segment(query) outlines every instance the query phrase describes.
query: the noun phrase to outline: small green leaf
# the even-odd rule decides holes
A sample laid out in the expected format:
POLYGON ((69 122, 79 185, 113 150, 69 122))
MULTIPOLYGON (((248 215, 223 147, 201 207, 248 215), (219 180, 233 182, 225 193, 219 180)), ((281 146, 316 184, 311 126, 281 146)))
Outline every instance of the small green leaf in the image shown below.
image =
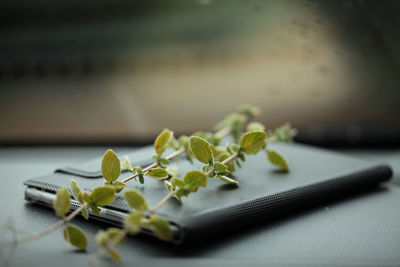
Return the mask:
POLYGON ((101 186, 96 188, 91 192, 90 197, 91 199, 93 204, 97 206, 104 206, 112 203, 114 199, 115 191, 113 187, 111 186, 101 186))
POLYGON ((223 175, 220 175, 217 177, 224 181, 230 184, 232 184, 237 186, 239 183, 239 182, 228 177, 223 175))
POLYGON ((170 166, 166 168, 167 173, 172 177, 175 177, 179 175, 179 170, 177 166, 170 166))
POLYGON ((125 188, 126 184, 120 181, 115 181, 112 185, 114 188, 116 193, 119 193, 120 192, 125 188))
POLYGON ((123 242, 123 237, 124 235, 122 230, 118 228, 110 227, 112 228, 108 228, 106 233, 108 239, 111 244, 116 245, 121 245, 123 242))
POLYGON ((247 126, 247 131, 265 131, 265 126, 262 124, 258 122, 250 122, 247 126))
POLYGON ((93 213, 98 216, 101 216, 101 212, 99 208, 96 206, 92 204, 89 206, 91 208, 93 213))
POLYGON ((171 180, 171 182, 174 187, 178 187, 180 188, 184 187, 184 182, 180 179, 176 177, 173 177, 171 180))
POLYGON ((173 136, 173 132, 167 129, 164 129, 158 136, 155 141, 154 143, 154 147, 156 151, 157 154, 160 155, 167 149, 169 143, 173 136))
POLYGON ((121 257, 120 255, 116 250, 112 249, 108 249, 107 253, 108 257, 112 259, 113 261, 117 262, 121 262, 121 257))
POLYGON ((81 203, 85 202, 89 204, 91 204, 93 202, 89 194, 85 191, 81 190, 79 193, 79 199, 83 199, 83 202, 81 203))
POLYGON ((173 184, 172 186, 171 182, 167 181, 164 181, 164 183, 168 191, 173 191, 174 189, 173 184))
POLYGON ((87 221, 89 217, 87 208, 84 208, 81 212, 83 217, 84 217, 87 221))
POLYGON ((101 247, 105 247, 107 244, 108 240, 108 236, 106 232, 101 230, 96 234, 96 243, 101 247))
POLYGON ((228 170, 228 166, 223 164, 220 162, 215 162, 214 166, 216 174, 217 173, 223 172, 227 170, 228 170))
POLYGON ((146 171, 146 175, 150 176, 159 180, 165 179, 169 177, 168 173, 165 169, 161 168, 154 168, 147 172, 146 171))
POLYGON ((164 158, 161 157, 159 160, 159 164, 163 166, 171 164, 170 163, 170 161, 168 159, 164 158))
POLYGON ((125 202, 126 200, 130 207, 139 211, 144 211, 148 209, 148 206, 146 201, 142 194, 135 190, 129 189, 131 190, 127 190, 124 192, 124 196, 125 202))
POLYGON ((246 154, 250 155, 257 154, 266 144, 265 137, 266 139, 266 133, 262 131, 251 131, 242 135, 240 139, 240 146, 246 154))
POLYGON ((105 153, 102 160, 101 169, 102 173, 104 177, 107 181, 114 181, 120 176, 121 170, 121 165, 119 160, 116 154, 110 149, 105 152, 105 153))
POLYGON ((85 235, 82 230, 78 227, 74 225, 70 224, 67 224, 64 228, 63 234, 66 241, 75 247, 79 248, 80 249, 85 250, 87 246, 87 240, 85 235))
MULTIPOLYGON (((221 162, 223 161, 230 156, 227 152, 223 153, 220 153, 217 158, 217 160, 221 162)), ((231 161, 228 162, 224 164, 228 166, 228 169, 231 174, 232 173, 235 171, 235 166, 233 162, 231 161)))
POLYGON ((75 200, 79 201, 79 197, 80 187, 79 189, 78 184, 76 180, 72 179, 71 180, 71 186, 70 184, 72 194, 75 200))
POLYGON ((279 154, 279 153, 274 150, 271 150, 267 149, 266 151, 268 159, 271 163, 277 166, 286 171, 290 170, 289 169, 289 167, 286 161, 283 157, 283 156, 279 154))
POLYGON ((201 162, 207 164, 213 161, 213 156, 212 151, 210 145, 207 141, 200 137, 196 136, 191 136, 189 142, 191 151, 196 158, 197 159, 201 162))
POLYGON ((201 186, 205 187, 207 184, 208 179, 205 173, 204 173, 200 171, 194 170, 186 173, 184 178, 183 181, 185 189, 187 189, 193 192, 196 192, 199 186, 201 186))
POLYGON ((121 163, 121 167, 119 167, 123 170, 128 170, 132 172, 133 170, 133 168, 128 157, 129 156, 125 156, 125 160, 121 163))
POLYGON ((53 207, 57 215, 61 217, 65 217, 64 216, 70 209, 70 195, 67 189, 68 188, 62 187, 60 188, 59 188, 56 194, 56 198, 53 203, 53 207))
POLYGON ((261 113, 261 109, 258 107, 251 105, 241 105, 239 108, 239 112, 244 115, 251 118, 252 117, 257 116, 261 113))
POLYGON ((169 222, 157 216, 154 215, 150 217, 151 227, 151 228, 153 232, 159 239, 167 241, 171 241, 173 237, 173 233, 171 228, 169 222))
POLYGON ((124 220, 124 229, 129 232, 128 233, 133 235, 138 233, 139 232, 141 228, 142 214, 138 212, 131 212, 124 220))

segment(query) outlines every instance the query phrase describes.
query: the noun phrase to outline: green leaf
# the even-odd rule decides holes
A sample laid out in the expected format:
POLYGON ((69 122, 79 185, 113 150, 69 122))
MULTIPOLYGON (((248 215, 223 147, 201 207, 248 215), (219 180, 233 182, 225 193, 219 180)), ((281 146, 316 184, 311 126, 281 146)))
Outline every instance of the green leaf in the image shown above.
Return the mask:
POLYGON ((138 233, 139 232, 141 228, 142 214, 138 212, 131 212, 124 220, 124 229, 129 232, 128 233, 133 235, 138 233))
POLYGON ((113 187, 111 186, 101 186, 96 188, 91 192, 90 197, 91 199, 93 204, 97 206, 104 206, 112 203, 114 199, 115 191, 113 187))
POLYGON ((120 192, 125 188, 126 184, 120 181, 115 181, 112 185, 114 188, 116 193, 119 193, 120 192))
POLYGON ((125 156, 125 159, 121 164, 120 168, 123 170, 128 170, 132 172, 133 170, 133 168, 128 157, 129 156, 125 156))
POLYGON ((79 248, 80 249, 85 250, 87 246, 87 240, 85 235, 82 230, 78 227, 74 225, 70 224, 67 224, 64 228, 63 234, 66 241, 75 247, 79 248))
POLYGON ((197 159, 201 162, 207 164, 213 161, 213 157, 212 152, 210 145, 207 141, 200 137, 196 136, 191 136, 189 142, 191 151, 196 158, 197 159))
POLYGON ((97 242, 98 246, 105 247, 107 244, 108 240, 108 236, 106 232, 101 230, 96 234, 96 244, 97 242))
POLYGON ((190 171, 185 174, 183 181, 185 189, 187 189, 193 192, 196 192, 199 186, 201 186, 205 187, 207 184, 208 179, 206 174, 200 171, 194 170, 192 171, 190 171))
POLYGON ((121 165, 119 160, 116 154, 110 149, 105 152, 105 153, 102 160, 101 169, 102 173, 104 177, 107 181, 114 181, 120 176, 121 170, 121 165))
POLYGON ((79 189, 78 184, 76 180, 72 179, 71 180, 71 186, 70 184, 72 194, 75 200, 76 200, 80 202, 79 197, 80 187, 79 189))
POLYGON ((257 154, 266 144, 265 137, 266 139, 266 133, 262 131, 251 131, 242 135, 240 139, 240 146, 246 154, 251 155, 257 154))
POLYGON ((289 167, 286 161, 283 157, 283 156, 279 154, 279 153, 274 150, 271 150, 267 149, 266 151, 268 159, 271 163, 277 166, 286 171, 290 170, 289 169, 289 167))
POLYGON ((164 183, 168 191, 173 191, 174 189, 173 184, 172 186, 171 182, 167 181, 164 181, 164 183))
POLYGON ((165 165, 169 165, 170 163, 170 161, 168 159, 164 158, 161 157, 159 160, 159 164, 163 166, 165 165))
POLYGON ((124 196, 125 202, 126 200, 130 207, 139 211, 144 211, 148 209, 148 206, 146 201, 142 194, 135 190, 129 189, 131 190, 127 190, 124 192, 124 196))
POLYGON ((84 217, 87 221, 89 217, 87 208, 84 208, 81 212, 83 217, 84 217))
POLYGON ((262 124, 258 122, 250 122, 247 126, 247 131, 265 131, 265 126, 262 124))
POLYGON ((57 215, 61 217, 65 217, 64 216, 70 209, 70 195, 67 189, 68 188, 62 187, 60 188, 59 188, 56 194, 56 198, 53 203, 53 207, 57 215))
POLYGON ((251 118, 252 117, 257 116, 261 113, 261 109, 258 107, 251 105, 241 105, 239 108, 239 112, 244 115, 251 118))
POLYGON ((180 188, 184 187, 184 182, 180 179, 176 177, 173 177, 171 180, 171 182, 174 187, 178 187, 180 188))
POLYGON ((165 179, 169 177, 168 173, 165 169, 161 168, 154 168, 147 172, 146 171, 146 175, 150 176, 159 180, 165 179))
POLYGON ((232 184, 237 186, 239 183, 239 182, 228 177, 223 175, 220 175, 217 177, 224 181, 230 184, 232 184))
POLYGON ((121 260, 122 260, 120 255, 116 250, 112 249, 108 249, 107 253, 108 257, 112 259, 113 261, 117 262, 121 262, 121 260))
POLYGON ((89 194, 85 191, 81 190, 79 193, 79 198, 84 200, 83 201, 82 203, 85 202, 89 204, 93 203, 92 202, 92 200, 89 194))
POLYGON ((101 215, 100 209, 96 206, 92 204, 89 206, 91 208, 93 213, 98 216, 102 216, 101 215))
POLYGON ((157 137, 154 143, 154 147, 157 154, 160 155, 167 149, 169 143, 173 136, 173 132, 167 129, 164 129, 157 137))
POLYGON ((220 162, 215 162, 214 166, 215 170, 215 172, 219 173, 228 170, 228 166, 223 164, 220 162))
POLYGON ((175 177, 179 175, 179 170, 177 166, 170 166, 166 168, 167 173, 172 177, 175 177))
POLYGON ((121 245, 123 242, 123 235, 124 235, 122 230, 118 228, 110 227, 112 228, 108 228, 106 234, 108 239, 111 244, 116 245, 121 245), (119 242, 116 242, 117 241, 119 242))
MULTIPOLYGON (((224 153, 220 153, 217 157, 217 160, 221 162, 223 161, 230 156, 229 153, 225 152, 224 153)), ((224 164, 228 166, 228 169, 231 174, 232 173, 235 171, 235 166, 233 162, 231 161, 228 162, 224 164)))
POLYGON ((171 228, 169 222, 157 216, 154 215, 150 217, 151 227, 151 228, 153 232, 159 239, 167 241, 171 241, 173 237, 173 233, 171 228))

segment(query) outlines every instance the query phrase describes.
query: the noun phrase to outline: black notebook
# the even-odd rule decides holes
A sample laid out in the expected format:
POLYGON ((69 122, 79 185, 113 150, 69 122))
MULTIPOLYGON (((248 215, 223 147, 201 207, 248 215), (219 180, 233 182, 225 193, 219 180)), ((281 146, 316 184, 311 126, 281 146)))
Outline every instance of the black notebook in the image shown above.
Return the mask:
MULTIPOLYGON (((242 168, 238 168, 233 177, 239 182, 239 187, 227 184, 218 179, 209 178, 207 188, 201 187, 197 192, 182 198, 182 204, 176 199, 170 200, 155 213, 166 219, 173 225, 174 239, 176 243, 203 238, 210 235, 222 234, 241 230, 243 226, 250 222, 267 220, 277 215, 287 214, 296 210, 301 207, 311 206, 330 199, 356 193, 367 188, 375 187, 391 178, 392 174, 391 168, 387 165, 369 163, 333 152, 304 145, 279 143, 268 146, 278 151, 287 159, 290 169, 288 173, 281 171, 267 161, 265 153, 260 152, 257 156, 248 156, 242 168)), ((89 191, 93 188, 104 183, 100 169, 101 157, 89 162, 57 169, 54 173, 45 176, 29 179, 24 183, 27 187, 25 194, 26 200, 51 207, 55 191, 61 186, 69 186, 71 178, 77 180, 81 188, 89 191)), ((146 177, 143 185, 133 180, 129 181, 126 187, 138 190, 147 198, 149 206, 153 206, 169 193, 163 182, 146 177)), ((117 194, 116 198, 112 204, 103 208, 101 218, 91 214, 91 218, 105 221, 114 225, 120 225, 126 212, 130 209, 123 199, 121 194, 117 194)), ((145 166, 153 153, 153 147, 145 147, 134 151, 129 155, 133 166, 138 165, 145 166)), ((187 171, 194 169, 200 169, 200 164, 191 164, 184 160, 172 163, 179 167, 181 177, 187 171)), ((72 207, 76 208, 79 204, 72 200, 72 207)), ((152 234, 149 229, 143 229, 143 233, 152 234)), ((123 173, 120 179, 129 176, 129 173, 123 173)), ((119 155, 122 160, 123 155, 119 155)))

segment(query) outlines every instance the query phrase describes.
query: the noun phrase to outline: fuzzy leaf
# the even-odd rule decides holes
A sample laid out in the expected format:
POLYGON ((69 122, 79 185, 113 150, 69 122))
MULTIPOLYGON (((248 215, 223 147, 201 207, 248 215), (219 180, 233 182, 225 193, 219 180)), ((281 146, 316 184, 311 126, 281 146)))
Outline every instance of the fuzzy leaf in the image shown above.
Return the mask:
POLYGON ((81 212, 83 217, 87 220, 88 220, 89 216, 87 208, 84 208, 81 212))
POLYGON ((129 156, 125 156, 125 159, 121 164, 120 168, 123 170, 128 170, 132 172, 133 170, 133 168, 128 157, 129 156))
POLYGON ((286 171, 290 170, 289 169, 289 167, 286 161, 283 157, 283 156, 279 154, 279 153, 274 150, 271 150, 267 149, 266 151, 268 159, 271 163, 277 166, 286 171))
POLYGON ((123 231, 121 229, 112 227, 110 228, 108 228, 106 233, 109 241, 110 242, 114 245, 121 245, 123 242, 123 238, 120 237, 123 235, 123 231), (119 242, 116 242, 117 241, 119 242))
POLYGON ((167 129, 164 129, 157 137, 154 143, 154 147, 157 154, 160 155, 167 149, 169 143, 173 136, 173 132, 167 129))
POLYGON ((196 192, 199 186, 201 186, 205 187, 207 184, 208 179, 205 173, 201 172, 202 171, 192 170, 194 171, 190 171, 185 174, 183 181, 185 189, 187 189, 193 192, 196 192))
POLYGON ((165 169, 161 168, 154 168, 147 172, 146 171, 146 175, 150 176, 159 180, 165 179, 169 177, 168 173, 165 169))
POLYGON ((82 230, 78 227, 74 225, 70 224, 67 224, 64 228, 63 234, 66 241, 75 247, 79 248, 80 249, 85 250, 87 246, 87 240, 85 235, 82 230))
POLYGON ((179 170, 177 166, 170 166, 166 168, 166 170, 170 176, 175 177, 179 175, 179 170))
POLYGON ((79 199, 79 195, 80 189, 78 186, 78 184, 76 180, 72 179, 71 180, 71 186, 70 184, 72 194, 75 200, 80 201, 79 199))
POLYGON ((217 162, 214 164, 215 172, 219 173, 224 172, 228 170, 228 166, 221 163, 221 162, 217 162))
POLYGON ((173 237, 173 233, 171 228, 169 222, 157 216, 154 215, 150 217, 151 227, 151 228, 153 232, 159 239, 167 241, 171 241, 173 237))
POLYGON ((126 185, 126 184, 120 181, 111 182, 107 181, 103 184, 110 186, 112 186, 115 190, 116 193, 118 193, 122 191, 126 185))
POLYGON ((224 181, 230 184, 237 185, 239 184, 239 182, 228 177, 223 175, 220 175, 217 177, 224 181))
POLYGON ((108 249, 107 253, 108 257, 112 259, 113 261, 117 262, 121 262, 121 257, 120 255, 116 250, 112 249, 108 249))
POLYGON ((113 187, 108 185, 106 186, 101 186, 96 188, 91 192, 90 197, 92 201, 93 204, 97 206, 104 206, 112 203, 114 199, 115 191, 113 187))
POLYGON ((266 139, 266 133, 262 131, 251 131, 242 135, 240 139, 240 146, 246 154, 251 155, 257 154, 266 144, 265 137, 266 139))
POLYGON ((89 206, 91 208, 93 213, 98 216, 101 216, 101 212, 99 208, 96 206, 92 204, 89 206))
POLYGON ((247 131, 265 131, 265 126, 262 124, 258 122, 250 122, 247 126, 247 131))
POLYGON ((124 230, 125 228, 128 232, 128 233, 133 235, 138 233, 139 232, 141 228, 142 214, 138 212, 131 212, 124 220, 124 230))
POLYGON ((191 136, 189 142, 190 148, 194 156, 201 162, 207 164, 213 161, 213 156, 212 151, 210 145, 207 141, 200 137, 196 136, 191 136))
POLYGON ((127 202, 129 205, 129 206, 138 211, 144 211, 148 209, 148 206, 146 201, 142 194, 135 190, 126 190, 124 194, 124 198, 127 202))
POLYGON ((102 173, 104 177, 107 181, 114 181, 120 176, 121 170, 121 165, 119 159, 115 153, 110 149, 105 152, 105 153, 102 160, 101 169, 102 173))
POLYGON ((58 216, 63 217, 70 209, 70 195, 67 189, 68 188, 62 187, 60 188, 59 188, 56 194, 56 198, 53 203, 53 207, 55 211, 58 216))

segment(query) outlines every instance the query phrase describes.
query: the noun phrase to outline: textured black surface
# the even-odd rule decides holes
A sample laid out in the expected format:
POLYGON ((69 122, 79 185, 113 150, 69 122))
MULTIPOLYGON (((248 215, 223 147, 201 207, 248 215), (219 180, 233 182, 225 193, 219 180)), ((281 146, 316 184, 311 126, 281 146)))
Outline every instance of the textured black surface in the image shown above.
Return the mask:
MULTIPOLYGON (((130 237, 120 249, 124 259, 122 266, 175 266, 179 265, 202 266, 241 266, 245 265, 260 266, 285 266, 289 265, 304 266, 340 266, 344 265, 359 266, 398 266, 400 261, 400 210, 398 206, 400 199, 400 189, 397 185, 390 183, 381 187, 338 199, 317 203, 311 208, 305 208, 292 214, 271 218, 265 217, 245 226, 240 230, 230 234, 204 238, 192 244, 177 246, 160 242, 144 236, 130 237)), ((9 148, 0 150, 1 189, 0 200, 8 205, 0 206, 0 221, 14 218, 18 227, 27 231, 36 232, 58 220, 51 210, 35 205, 25 205, 23 198, 24 190, 23 181, 30 177, 38 177, 68 163, 81 162, 104 153, 105 148, 50 148, 46 149, 30 148, 9 148)), ((86 254, 76 252, 65 245, 60 230, 54 234, 40 240, 19 247, 14 257, 12 266, 88 266, 91 257, 86 254)), ((89 253, 95 250, 94 236, 97 230, 105 228, 104 224, 92 222, 88 223, 82 219, 78 218, 73 222, 83 228, 89 237, 89 253)), ((279 183, 285 185, 285 176, 279 176, 279 183)), ((267 183, 274 184, 274 179, 267 178, 267 183)), ((190 205, 191 198, 185 200, 185 205, 190 205)), ((399 179, 399 174, 395 172, 395 179, 399 179)), ((316 162, 316 172, 320 168, 316 162)), ((267 174, 273 169, 268 167, 267 174)), ((106 260, 103 265, 110 265, 106 260)))

